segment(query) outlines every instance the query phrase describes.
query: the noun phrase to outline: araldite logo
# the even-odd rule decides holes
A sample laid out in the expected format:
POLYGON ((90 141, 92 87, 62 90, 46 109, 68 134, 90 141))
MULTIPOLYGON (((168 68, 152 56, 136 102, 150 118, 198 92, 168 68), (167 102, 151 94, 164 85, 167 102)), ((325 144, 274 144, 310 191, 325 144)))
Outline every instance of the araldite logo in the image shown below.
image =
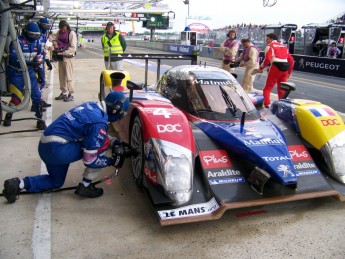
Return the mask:
POLYGON ((310 155, 305 146, 301 145, 290 145, 292 146, 288 146, 288 149, 292 159, 294 162, 297 161, 307 161, 312 160, 310 155))
POLYGON ((205 169, 212 168, 225 168, 232 167, 232 165, 230 159, 227 154, 228 153, 224 150, 211 150, 207 151, 200 151, 200 156, 202 164, 205 169))

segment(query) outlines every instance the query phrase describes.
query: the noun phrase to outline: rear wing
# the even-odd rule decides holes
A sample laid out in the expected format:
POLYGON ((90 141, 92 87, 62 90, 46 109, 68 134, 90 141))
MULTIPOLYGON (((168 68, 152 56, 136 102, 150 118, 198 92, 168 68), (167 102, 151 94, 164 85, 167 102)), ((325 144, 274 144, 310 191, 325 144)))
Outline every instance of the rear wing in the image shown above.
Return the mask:
POLYGON ((161 61, 162 59, 171 60, 189 60, 191 61, 191 65, 196 65, 197 63, 197 55, 193 55, 175 54, 112 54, 112 57, 120 58, 125 59, 144 59, 145 61, 145 86, 147 86, 148 74, 148 61, 151 60, 156 60, 157 62, 156 81, 158 81, 160 77, 160 71, 161 61))

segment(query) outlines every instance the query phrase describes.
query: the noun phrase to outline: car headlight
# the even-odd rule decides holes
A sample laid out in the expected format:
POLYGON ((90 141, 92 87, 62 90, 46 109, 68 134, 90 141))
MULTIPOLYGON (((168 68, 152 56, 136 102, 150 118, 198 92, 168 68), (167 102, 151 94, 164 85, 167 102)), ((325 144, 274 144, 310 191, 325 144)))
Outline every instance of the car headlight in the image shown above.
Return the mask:
POLYGON ((189 160, 184 154, 179 157, 168 157, 164 165, 165 181, 165 186, 166 194, 174 201, 174 205, 180 205, 185 203, 189 201, 191 197, 192 191, 192 171, 191 164, 189 160))
POLYGON ((345 183, 345 159, 344 161, 345 153, 345 131, 343 131, 327 142, 327 144, 322 148, 321 149, 326 157, 326 161, 329 166, 332 176, 336 178, 338 180, 343 183, 345 183))
POLYGON ((342 183, 345 183, 345 159, 344 161, 345 153, 345 146, 339 146, 333 148, 332 153, 334 170, 339 179, 342 183))
POLYGON ((164 187, 165 193, 172 201, 174 206, 179 206, 188 202, 191 198, 193 190, 193 179, 192 152, 184 147, 174 143, 157 139, 151 139, 152 143, 150 149, 152 149, 155 159, 158 163, 159 170, 157 171, 158 181, 164 187))

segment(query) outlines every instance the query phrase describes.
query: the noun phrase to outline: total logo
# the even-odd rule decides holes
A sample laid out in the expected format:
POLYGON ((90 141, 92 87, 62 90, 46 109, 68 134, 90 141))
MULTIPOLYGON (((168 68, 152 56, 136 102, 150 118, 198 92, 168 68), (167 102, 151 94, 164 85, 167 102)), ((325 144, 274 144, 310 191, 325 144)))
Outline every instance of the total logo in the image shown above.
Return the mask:
POLYGON ((310 155, 305 146, 301 145, 290 145, 292 146, 288 146, 288 149, 291 157, 293 161, 307 161, 312 160, 310 155))
POLYGON ((225 150, 209 150, 207 151, 200 151, 200 155, 202 164, 205 169, 212 168, 227 168, 232 167, 232 165, 227 153, 225 150))
POLYGON ((340 124, 337 119, 328 119, 324 120, 321 120, 322 125, 325 126, 329 126, 340 125, 340 124))
POLYGON ((168 132, 168 133, 177 132, 182 132, 181 125, 179 124, 157 124, 157 129, 159 133, 163 133, 168 132))
POLYGON ((266 161, 272 161, 270 162, 275 161, 290 160, 291 160, 291 158, 287 156, 278 156, 274 157, 261 157, 266 161))

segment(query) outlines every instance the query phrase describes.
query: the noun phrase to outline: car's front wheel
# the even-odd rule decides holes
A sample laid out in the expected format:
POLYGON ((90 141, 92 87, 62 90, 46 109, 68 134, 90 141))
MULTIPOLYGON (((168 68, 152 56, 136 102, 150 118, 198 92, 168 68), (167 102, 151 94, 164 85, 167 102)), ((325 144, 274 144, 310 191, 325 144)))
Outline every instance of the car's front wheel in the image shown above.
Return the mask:
POLYGON ((143 185, 144 163, 144 151, 143 142, 142 125, 139 116, 136 116, 133 121, 131 128, 130 135, 130 147, 141 151, 137 156, 131 158, 131 163, 133 176, 135 181, 137 185, 141 187, 143 185))

